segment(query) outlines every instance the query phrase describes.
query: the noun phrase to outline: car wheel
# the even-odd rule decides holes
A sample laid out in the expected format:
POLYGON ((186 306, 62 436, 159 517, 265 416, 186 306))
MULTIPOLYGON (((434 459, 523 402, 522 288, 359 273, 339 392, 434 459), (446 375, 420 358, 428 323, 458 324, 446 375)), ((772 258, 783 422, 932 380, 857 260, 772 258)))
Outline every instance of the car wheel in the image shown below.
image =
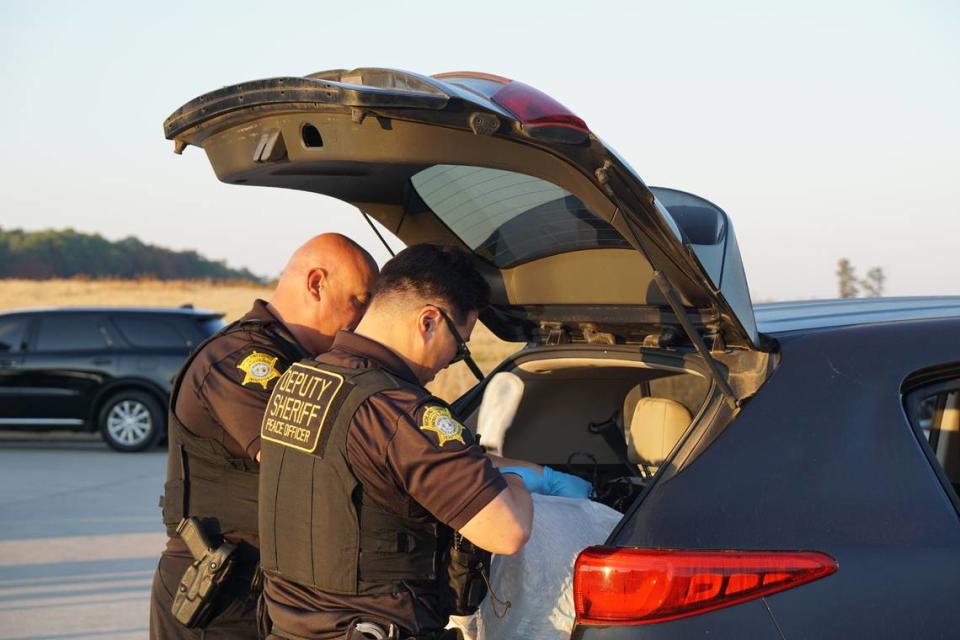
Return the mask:
POLYGON ((99 413, 98 424, 103 438, 110 447, 118 451, 127 452, 141 451, 155 445, 163 431, 163 414, 159 403, 149 394, 139 391, 124 391, 111 396, 103 405, 99 413))

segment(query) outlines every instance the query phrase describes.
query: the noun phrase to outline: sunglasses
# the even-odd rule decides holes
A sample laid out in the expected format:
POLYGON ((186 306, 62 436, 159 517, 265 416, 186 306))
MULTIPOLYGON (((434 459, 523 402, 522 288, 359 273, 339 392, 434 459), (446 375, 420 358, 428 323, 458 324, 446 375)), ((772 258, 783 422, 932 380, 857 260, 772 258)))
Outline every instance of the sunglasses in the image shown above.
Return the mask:
POLYGON ((454 323, 442 307, 436 307, 443 318, 449 330, 457 343, 457 350, 455 355, 450 361, 450 365, 463 360, 471 355, 468 347, 466 343, 462 338, 454 323))
POLYGON ((457 345, 457 350, 455 356, 449 361, 451 365, 460 361, 464 361, 478 380, 483 380, 484 376, 482 372, 471 356, 470 350, 457 329, 453 321, 442 307, 435 306, 444 320, 457 345))

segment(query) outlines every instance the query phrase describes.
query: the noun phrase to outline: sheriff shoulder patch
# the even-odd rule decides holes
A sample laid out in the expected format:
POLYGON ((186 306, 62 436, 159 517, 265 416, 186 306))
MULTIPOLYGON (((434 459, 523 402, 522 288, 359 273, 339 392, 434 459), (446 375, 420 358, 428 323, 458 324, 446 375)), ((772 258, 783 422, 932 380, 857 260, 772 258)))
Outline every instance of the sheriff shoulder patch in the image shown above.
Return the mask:
POLYGON ((260 353, 254 350, 241 361, 236 367, 244 372, 244 378, 241 385, 254 384, 260 384, 265 391, 269 382, 281 375, 274 365, 279 358, 270 356, 264 353, 260 353))
POLYGON ((465 444, 462 434, 463 430, 463 426, 455 419, 451 416, 450 410, 444 407, 436 406, 428 406, 425 411, 422 418, 422 423, 419 427, 421 431, 430 431, 436 433, 438 438, 438 446, 442 448, 446 442, 455 441, 465 444))

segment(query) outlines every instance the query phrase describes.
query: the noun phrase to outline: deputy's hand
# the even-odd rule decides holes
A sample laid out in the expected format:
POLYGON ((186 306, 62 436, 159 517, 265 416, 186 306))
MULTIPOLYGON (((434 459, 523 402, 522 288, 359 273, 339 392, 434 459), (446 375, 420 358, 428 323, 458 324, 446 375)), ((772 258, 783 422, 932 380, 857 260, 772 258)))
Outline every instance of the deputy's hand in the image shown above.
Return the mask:
POLYGON ((542 471, 526 467, 511 466, 500 469, 501 473, 512 473, 521 477, 527 490, 532 493, 582 499, 589 498, 592 492, 592 486, 587 481, 572 475, 556 471, 548 467, 543 467, 542 471))
POLYGON ((543 480, 543 494, 572 498, 588 499, 594 490, 590 483, 583 479, 573 475, 556 471, 548 467, 544 467, 542 476, 543 480))

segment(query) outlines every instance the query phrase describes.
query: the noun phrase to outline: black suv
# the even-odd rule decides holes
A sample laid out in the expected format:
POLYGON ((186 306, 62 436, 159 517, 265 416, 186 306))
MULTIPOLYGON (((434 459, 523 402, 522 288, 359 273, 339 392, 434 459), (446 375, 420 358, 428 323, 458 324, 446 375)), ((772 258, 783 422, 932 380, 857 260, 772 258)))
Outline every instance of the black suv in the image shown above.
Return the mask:
POLYGON ((222 313, 186 308, 70 308, 21 310, 0 314, 0 428, 9 429, 100 431, 105 441, 118 451, 140 451, 153 446, 166 431, 166 407, 172 379, 194 347, 223 326, 222 313))

